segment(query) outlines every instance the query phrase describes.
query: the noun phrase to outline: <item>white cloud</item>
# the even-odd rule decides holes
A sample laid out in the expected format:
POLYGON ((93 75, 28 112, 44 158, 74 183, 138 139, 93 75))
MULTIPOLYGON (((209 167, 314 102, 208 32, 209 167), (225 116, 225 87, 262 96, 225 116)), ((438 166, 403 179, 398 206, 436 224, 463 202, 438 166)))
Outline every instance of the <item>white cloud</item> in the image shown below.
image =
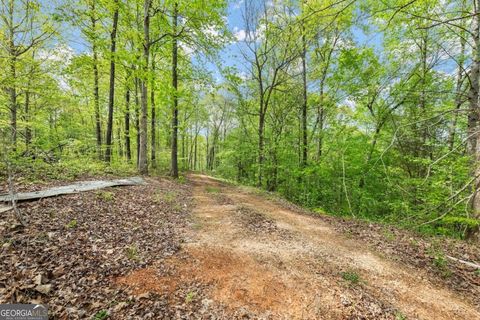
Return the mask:
POLYGON ((64 62, 64 65, 68 65, 71 61, 75 54, 75 53, 74 49, 67 45, 59 45, 51 49, 39 50, 38 53, 38 59, 46 61, 57 62, 64 62))
POLYGON ((239 71, 238 73, 237 71, 237 75, 241 80, 245 81, 249 79, 249 75, 245 72, 243 71, 239 71))
POLYGON ((71 62, 75 54, 74 49, 67 45, 57 45, 56 47, 47 49, 39 50, 36 58, 40 61, 42 65, 46 72, 50 74, 57 82, 60 88, 64 91, 68 91, 72 90, 69 84, 69 78, 63 71, 71 62))
POLYGON ((180 41, 179 44, 179 46, 187 56, 188 56, 192 55, 195 51, 195 49, 191 46, 188 44, 184 42, 180 41))
POLYGON ((238 41, 244 41, 246 38, 246 31, 243 29, 239 29, 238 27, 234 27, 233 32, 234 36, 237 40, 238 41))
POLYGON ((218 30, 216 30, 214 26, 208 26, 202 30, 204 34, 208 35, 209 36, 217 38, 220 35, 218 30))
POLYGON ((263 39, 264 37, 266 27, 262 24, 263 25, 259 25, 255 31, 246 32, 246 30, 235 27, 233 29, 233 34, 237 41, 237 42, 246 41, 244 40, 253 41, 259 41, 263 39))
POLYGON ((355 109, 357 104, 356 103, 355 101, 350 98, 346 98, 344 102, 344 104, 348 107, 353 110, 355 109))

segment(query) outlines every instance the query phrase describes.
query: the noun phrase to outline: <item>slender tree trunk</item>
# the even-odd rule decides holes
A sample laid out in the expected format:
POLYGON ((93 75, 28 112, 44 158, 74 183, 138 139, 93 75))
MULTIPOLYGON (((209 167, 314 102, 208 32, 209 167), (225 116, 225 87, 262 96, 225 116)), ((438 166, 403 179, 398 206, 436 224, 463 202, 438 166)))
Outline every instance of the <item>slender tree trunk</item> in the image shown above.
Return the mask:
POLYGON ((257 187, 261 187, 263 183, 263 174, 264 152, 264 136, 265 118, 265 114, 263 110, 263 104, 262 102, 261 112, 259 117, 258 138, 259 138, 258 145, 258 176, 257 187))
POLYGON ((177 34, 178 5, 175 1, 173 12, 173 26, 172 49, 172 84, 173 90, 172 123, 172 135, 171 158, 171 175, 176 178, 178 178, 178 145, 177 147, 178 139, 178 84, 177 61, 177 56, 178 52, 177 43, 177 34))
MULTIPOLYGON (((463 73, 464 65, 464 58, 466 42, 464 37, 460 37, 461 54, 461 58, 459 62, 458 61, 459 66, 457 74, 456 88, 455 107, 457 112, 462 105, 463 101, 462 94, 462 90, 464 78, 464 71, 463 73)), ((453 113, 453 119, 450 128, 448 141, 449 151, 452 151, 454 148, 455 139, 457 123, 458 119, 458 112, 453 113)))
MULTIPOLYGON (((187 159, 186 150, 188 150, 187 131, 186 127, 185 129, 184 127, 181 134, 181 138, 182 142, 181 141, 182 149, 182 157, 181 155, 182 161, 182 169, 183 167, 184 171, 187 166, 187 159)), ((186 123, 187 121, 187 117, 185 112, 184 115, 183 123, 186 123)))
POLYGON ((131 150, 130 129, 130 89, 128 85, 127 86, 125 95, 125 99, 126 105, 124 122, 125 124, 125 148, 127 161, 130 162, 131 160, 131 150))
POLYGON ((140 110, 139 89, 139 79, 135 77, 135 118, 136 138, 136 147, 137 167, 139 163, 140 145, 140 110))
POLYGON ((9 100, 11 116, 10 122, 11 128, 11 139, 13 150, 14 151, 16 150, 17 142, 17 110, 18 106, 17 101, 17 90, 15 82, 16 82, 16 56, 12 56, 10 60, 10 77, 12 84, 8 90, 9 92, 9 100))
POLYGON ((114 10, 112 31, 111 32, 110 66, 109 92, 108 111, 108 116, 106 138, 106 145, 105 162, 111 162, 112 148, 113 122, 114 105, 115 89, 115 62, 116 42, 118 19, 119 15, 118 0, 114 0, 115 9, 114 10))
POLYGON ((29 86, 30 88, 30 81, 28 81, 28 85, 27 89, 25 93, 25 106, 24 110, 25 114, 25 145, 27 150, 29 149, 31 142, 32 137, 32 133, 30 123, 30 95, 29 86))
POLYGON ((196 171, 197 169, 197 160, 198 144, 198 133, 197 130, 195 135, 194 142, 194 155, 193 166, 193 170, 196 171))
POLYGON ((119 158, 123 158, 124 154, 123 144, 121 142, 122 139, 120 138, 122 137, 121 132, 121 122, 119 119, 117 122, 117 135, 116 139, 118 142, 118 152, 119 158))
POLYGON ((101 119, 100 111, 99 84, 98 61, 96 49, 96 45, 94 45, 93 54, 93 63, 94 85, 94 107, 95 117, 96 131, 97 153, 99 158, 102 158, 102 142, 101 119))
POLYGON ((17 101, 17 89, 16 85, 17 81, 17 72, 16 68, 17 58, 17 54, 15 42, 14 17, 14 1, 10 0, 8 4, 8 16, 9 22, 7 27, 8 29, 8 48, 9 80, 11 83, 7 89, 8 94, 9 98, 9 106, 11 118, 10 118, 12 150, 16 152, 17 142, 17 110, 18 106, 17 101))
MULTIPOLYGON (((308 159, 308 155, 307 120, 308 96, 307 95, 307 80, 306 59, 306 55, 307 51, 306 44, 305 31, 305 27, 302 22, 302 52, 301 56, 302 66, 302 80, 303 84, 302 93, 302 135, 303 133, 302 140, 302 166, 306 167, 308 159)), ((302 7, 303 5, 303 0, 302 1, 302 7)))
POLYGON ((474 44, 471 70, 469 75, 470 81, 470 86, 468 96, 469 105, 468 124, 468 150, 474 160, 472 163, 472 174, 476 177, 475 181, 474 192, 471 200, 471 204, 474 217, 480 218, 480 151, 480 136, 479 132, 480 128, 479 121, 480 117, 479 94, 480 59, 480 0, 476 0, 474 3, 474 11, 475 15, 473 21, 474 31, 473 29, 474 44))
POLYGON ((322 79, 320 85, 320 95, 319 104, 317 108, 317 117, 316 121, 318 124, 317 146, 317 161, 320 161, 322 156, 323 150, 323 141, 324 119, 325 117, 324 112, 324 102, 323 98, 324 94, 324 79, 322 79))
POLYGON ((367 174, 369 170, 369 165, 373 156, 373 154, 375 150, 376 145, 380 136, 380 134, 383 124, 383 122, 381 122, 376 124, 375 132, 372 141, 370 145, 362 175, 359 182, 359 188, 363 188, 365 185, 365 179, 367 174))
POLYGON ((209 170, 209 153, 210 137, 209 130, 210 132, 208 125, 206 131, 206 147, 205 151, 206 169, 209 170))
POLYGON ((145 0, 144 5, 144 16, 143 29, 144 33, 143 52, 143 69, 144 73, 141 82, 141 108, 140 112, 141 116, 140 121, 140 145, 139 152, 138 169, 141 174, 148 174, 148 158, 147 154, 148 126, 147 120, 148 112, 148 92, 147 85, 148 81, 147 76, 149 64, 150 32, 150 14, 151 0, 145 0))
POLYGON ((100 108, 99 85, 98 58, 97 46, 96 35, 96 23, 97 21, 96 16, 95 1, 91 1, 90 13, 92 33, 93 33, 92 47, 93 57, 93 70, 94 86, 93 90, 94 100, 94 107, 96 130, 97 154, 100 160, 102 157, 102 142, 101 121, 100 108))
MULTIPOLYGON (((422 113, 422 117, 426 119, 427 113, 427 92, 426 94, 427 84, 428 68, 427 64, 428 54, 428 37, 426 31, 422 40, 421 54, 422 58, 422 73, 421 86, 422 86, 420 98, 420 109, 422 113)), ((427 141, 429 138, 428 127, 427 125, 423 125, 421 141, 420 152, 421 157, 425 157, 431 154, 431 149, 428 145, 427 141)), ((421 166, 419 168, 419 176, 423 176, 425 173, 425 168, 421 166)))
MULTIPOLYGON (((156 166, 156 113, 155 98, 154 81, 154 77, 152 74, 151 81, 150 97, 151 107, 151 159, 152 167, 155 168, 156 166)), ((156 72, 155 71, 155 58, 153 55, 151 64, 152 66, 152 73, 156 72)))

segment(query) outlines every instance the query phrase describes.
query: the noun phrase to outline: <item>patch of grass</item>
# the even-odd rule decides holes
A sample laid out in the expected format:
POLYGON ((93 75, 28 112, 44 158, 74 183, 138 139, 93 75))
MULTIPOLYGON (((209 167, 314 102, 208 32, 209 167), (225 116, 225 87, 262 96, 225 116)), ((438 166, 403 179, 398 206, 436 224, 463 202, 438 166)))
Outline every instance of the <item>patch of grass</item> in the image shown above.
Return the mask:
POLYGON ((132 245, 126 248, 126 255, 128 259, 133 260, 139 260, 138 251, 138 249, 136 245, 132 245))
POLYGON ((433 264, 436 269, 441 273, 443 277, 447 278, 451 276, 453 272, 449 269, 448 265, 448 261, 446 257, 444 252, 440 249, 436 249, 434 246, 433 248, 431 248, 427 251, 429 255, 433 258, 433 264))
POLYGON ((194 299, 196 295, 196 293, 192 291, 189 291, 186 296, 185 299, 185 303, 191 303, 194 299))
POLYGON ((113 192, 104 191, 101 191, 97 192, 97 198, 107 202, 113 201, 115 197, 113 192))
POLYGON ((478 269, 473 273, 478 277, 480 277, 480 269, 478 269))
POLYGON ((162 199, 168 203, 171 203, 175 201, 176 199, 176 192, 172 191, 169 191, 164 194, 163 195, 162 199))
POLYGON ((202 228, 202 225, 200 223, 196 222, 191 225, 192 229, 197 230, 198 230, 202 228))
POLYGON ((106 310, 101 310, 99 311, 94 315, 92 319, 95 320, 104 320, 108 318, 109 316, 108 311, 106 310))
POLYGON ((353 271, 347 271, 345 272, 341 272, 341 275, 344 280, 349 282, 351 284, 356 285, 360 283, 361 279, 359 274, 353 271))
POLYGON ((208 186, 205 188, 206 192, 211 193, 219 193, 221 191, 220 188, 211 186, 208 186))
POLYGON ((399 311, 396 311, 395 314, 395 319, 398 320, 406 320, 407 318, 404 314, 399 311))
POLYGON ((76 219, 72 219, 67 225, 66 223, 66 227, 72 229, 72 228, 76 228, 78 224, 76 219))
POLYGON ((387 241, 394 241, 396 238, 395 234, 389 230, 388 229, 384 229, 383 231, 383 235, 387 241))
POLYGON ((158 203, 162 202, 162 196, 160 194, 156 193, 155 192, 152 196, 152 201, 157 204, 160 204, 158 203))
POLYGON ((326 215, 326 211, 322 208, 321 207, 318 207, 314 208, 311 210, 317 214, 322 215, 326 215))
POLYGON ((452 216, 454 217, 446 217, 442 218, 439 222, 440 226, 446 228, 462 235, 462 238, 468 238, 480 229, 480 220, 464 217, 458 217, 452 216))
POLYGON ((439 254, 434 257, 434 264, 437 268, 442 269, 446 268, 447 264, 447 262, 444 256, 439 254))
MULTIPOLYGON (((13 169, 23 182, 40 183, 55 180, 64 180, 68 181, 77 179, 83 176, 88 176, 105 175, 105 173, 112 174, 116 176, 128 176, 136 174, 136 169, 135 165, 122 162, 115 162, 110 165, 98 160, 94 155, 94 150, 88 150, 89 146, 83 145, 80 141, 74 140, 70 140, 64 148, 62 154, 51 154, 46 160, 41 154, 37 154, 35 160, 31 157, 19 154, 11 155, 13 169)), ((0 176, 6 171, 0 164, 0 176)))
POLYGON ((176 201, 177 197, 177 193, 174 191, 169 191, 165 192, 162 190, 158 190, 153 194, 153 198, 152 200, 153 202, 158 204, 164 202, 170 205, 174 203, 176 201))

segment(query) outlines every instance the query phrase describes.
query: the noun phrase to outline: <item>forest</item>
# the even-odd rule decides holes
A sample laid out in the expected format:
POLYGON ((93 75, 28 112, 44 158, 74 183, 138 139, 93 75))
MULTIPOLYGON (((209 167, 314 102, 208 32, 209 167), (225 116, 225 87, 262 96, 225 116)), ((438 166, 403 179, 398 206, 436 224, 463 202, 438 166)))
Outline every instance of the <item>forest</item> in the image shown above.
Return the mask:
POLYGON ((0 0, 0 197, 0 303, 45 303, 54 319, 208 319, 339 319, 480 319, 480 96, 480 0, 0 0))
POLYGON ((477 144, 480 112, 478 95, 480 58, 479 5, 476 0, 294 1, 155 1, 87 0, 69 1, 3 0, 1 8, 1 58, 0 126, 2 143, 2 172, 44 171, 55 174, 50 167, 73 168, 79 171, 92 170, 137 171, 142 174, 161 172, 177 177, 183 172, 200 171, 279 193, 294 202, 319 212, 383 221, 433 233, 471 239, 478 231, 480 206, 477 144))

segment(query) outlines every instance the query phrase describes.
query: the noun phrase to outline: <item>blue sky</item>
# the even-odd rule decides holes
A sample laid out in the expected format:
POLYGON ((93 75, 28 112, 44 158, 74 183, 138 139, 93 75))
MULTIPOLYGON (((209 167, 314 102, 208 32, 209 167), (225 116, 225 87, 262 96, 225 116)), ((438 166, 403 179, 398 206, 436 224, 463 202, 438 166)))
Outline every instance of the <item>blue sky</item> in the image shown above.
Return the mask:
MULTIPOLYGON (((229 1, 226 15, 228 28, 233 34, 237 33, 237 34, 241 33, 244 28, 242 13, 244 2, 243 0, 236 1, 229 1)), ((219 56, 221 60, 222 67, 235 67, 240 71, 246 73, 245 66, 243 65, 241 53, 239 49, 240 44, 238 43, 231 43, 221 50, 219 56)), ((67 27, 62 30, 69 46, 73 48, 76 53, 81 53, 86 51, 88 47, 82 38, 79 30, 67 27)), ((356 44, 373 46, 380 50, 381 44, 381 35, 379 34, 366 35, 360 28, 354 27, 352 31, 356 44)), ((212 62, 204 59, 200 60, 194 57, 192 61, 206 68, 212 75, 215 80, 219 81, 221 77, 218 67, 212 62)))
MULTIPOLYGON (((78 54, 88 51, 88 47, 85 41, 82 37, 80 30, 77 28, 73 28, 70 26, 65 25, 62 31, 68 45, 78 54)), ((243 25, 241 9, 243 4, 243 0, 238 1, 230 1, 227 10, 227 17, 228 29, 233 33, 238 29, 242 29, 242 25, 243 25)), ((228 45, 220 51, 220 56, 223 66, 232 66, 241 67, 241 64, 237 63, 239 57, 235 57, 240 54, 238 50, 238 43, 233 43, 228 45)), ((216 65, 208 61, 205 66, 213 74, 214 78, 219 78, 220 74, 216 65)), ((199 62, 197 59, 193 59, 194 63, 199 62)))

